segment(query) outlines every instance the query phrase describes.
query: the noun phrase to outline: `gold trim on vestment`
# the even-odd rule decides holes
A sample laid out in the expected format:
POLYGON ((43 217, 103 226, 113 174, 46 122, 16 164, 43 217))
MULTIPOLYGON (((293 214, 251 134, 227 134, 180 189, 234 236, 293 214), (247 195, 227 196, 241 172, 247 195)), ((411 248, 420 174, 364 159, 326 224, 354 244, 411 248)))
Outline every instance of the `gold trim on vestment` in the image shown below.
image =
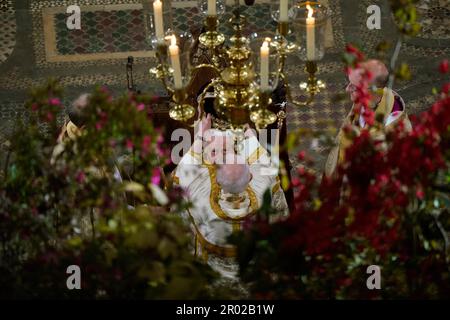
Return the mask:
POLYGON ((197 160, 199 160, 201 163, 203 160, 202 154, 194 152, 193 149, 190 149, 189 152, 190 155, 197 160))
POLYGON ((246 191, 248 195, 250 202, 251 211, 245 215, 234 217, 229 217, 223 210, 220 206, 218 202, 221 190, 220 186, 216 181, 216 169, 214 165, 205 165, 209 173, 211 186, 210 197, 210 204, 212 209, 219 218, 226 221, 241 221, 246 218, 256 213, 256 211, 259 207, 258 202, 256 195, 251 186, 247 186, 246 191))
POLYGON ((263 148, 265 147, 259 146, 247 159, 247 163, 250 165, 257 161, 260 157, 261 156, 267 153, 267 151, 263 148))
POLYGON ((176 170, 174 170, 171 175, 172 175, 172 179, 174 184, 180 185, 180 180, 179 178, 175 173, 176 170))
POLYGON ((70 139, 74 140, 81 135, 81 129, 73 123, 74 122, 69 121, 66 126, 66 130, 67 134, 70 139))
POLYGON ((190 212, 188 208, 187 211, 192 224, 195 230, 195 257, 198 253, 197 248, 198 243, 202 250, 202 258, 206 261, 208 257, 208 252, 219 256, 226 257, 236 257, 237 253, 237 248, 234 246, 219 246, 212 243, 207 240, 201 233, 196 226, 195 221, 190 212))
POLYGON ((275 184, 272 189, 272 195, 279 191, 281 187, 281 186, 278 176, 277 179, 278 180, 275 184))

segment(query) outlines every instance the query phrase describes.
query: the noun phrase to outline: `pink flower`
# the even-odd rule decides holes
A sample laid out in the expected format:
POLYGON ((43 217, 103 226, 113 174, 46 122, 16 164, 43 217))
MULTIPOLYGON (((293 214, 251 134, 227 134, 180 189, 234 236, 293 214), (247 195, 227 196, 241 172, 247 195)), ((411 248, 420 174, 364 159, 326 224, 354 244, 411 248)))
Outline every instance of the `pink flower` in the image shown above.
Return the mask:
POLYGON ((151 183, 155 185, 159 185, 161 180, 161 176, 160 171, 158 168, 154 168, 152 171, 151 183))
POLYGON ((100 121, 96 123, 95 126, 96 130, 98 131, 102 129, 103 125, 101 121, 100 121))
POLYGON ((48 104, 54 106, 59 106, 61 103, 59 99, 57 98, 51 98, 48 100, 48 104))
POLYGON ((143 155, 146 156, 144 155, 148 154, 150 145, 151 143, 151 137, 148 135, 147 135, 143 137, 142 145, 141 146, 143 155))
POLYGON ((86 178, 86 176, 84 172, 82 171, 80 171, 76 176, 76 181, 81 184, 83 184, 85 182, 86 178))
POLYGON ((145 104, 141 103, 142 104, 137 105, 137 107, 136 107, 138 111, 143 111, 145 108, 145 104))
POLYGON ((127 139, 125 145, 126 143, 126 147, 128 150, 132 150, 134 146, 134 145, 131 139, 127 139))
POLYGON ((163 148, 160 147, 162 146, 157 145, 156 148, 158 156, 162 157, 162 155, 163 157, 165 153, 163 148))
POLYGON ((46 117, 47 120, 49 121, 53 121, 54 117, 53 113, 49 112, 47 112, 46 117))
POLYGON ((385 185, 389 182, 389 178, 387 174, 383 174, 379 176, 379 180, 380 184, 385 185))
POLYGON ((443 74, 447 73, 449 70, 449 63, 448 59, 446 59, 441 62, 439 67, 439 71, 443 74))
POLYGON ((164 141, 164 139, 162 135, 158 135, 157 142, 158 145, 162 144, 164 141))
POLYGON ((100 91, 104 93, 109 94, 109 90, 106 86, 102 85, 104 86, 101 86, 100 91))
POLYGON ((416 197, 421 200, 425 199, 424 198, 424 193, 423 189, 419 187, 416 191, 416 197))

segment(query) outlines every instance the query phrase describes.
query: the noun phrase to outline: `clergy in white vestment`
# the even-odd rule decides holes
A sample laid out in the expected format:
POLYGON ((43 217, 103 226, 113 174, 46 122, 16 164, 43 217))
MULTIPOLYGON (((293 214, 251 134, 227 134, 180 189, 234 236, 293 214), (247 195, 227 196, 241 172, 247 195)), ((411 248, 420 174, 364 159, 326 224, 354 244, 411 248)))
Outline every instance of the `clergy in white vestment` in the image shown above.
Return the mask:
MULTIPOLYGON (((195 253, 203 257, 210 265, 224 276, 235 277, 237 270, 237 264, 233 262, 237 250, 234 246, 227 244, 227 239, 233 231, 241 229, 243 221, 254 214, 262 204, 264 192, 271 190, 272 200, 272 205, 279 210, 280 215, 287 215, 288 207, 277 173, 264 170, 271 165, 269 154, 261 145, 256 136, 251 130, 247 130, 241 147, 235 152, 232 133, 211 129, 207 132, 212 133, 213 141, 203 149, 203 142, 204 134, 198 135, 190 149, 182 158, 173 175, 174 181, 180 185, 186 192, 194 206, 185 213, 190 222, 194 233, 195 247, 195 253)), ((210 128, 210 116, 203 120, 204 128, 210 128)))

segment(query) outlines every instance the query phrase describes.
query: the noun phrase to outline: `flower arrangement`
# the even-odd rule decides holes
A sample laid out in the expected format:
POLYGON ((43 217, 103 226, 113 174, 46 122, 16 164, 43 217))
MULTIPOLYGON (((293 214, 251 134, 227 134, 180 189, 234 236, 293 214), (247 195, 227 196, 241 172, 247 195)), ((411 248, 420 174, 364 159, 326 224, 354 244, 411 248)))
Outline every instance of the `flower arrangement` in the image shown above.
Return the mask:
MULTIPOLYGON (((449 208, 450 156, 450 97, 445 85, 436 101, 428 111, 412 118, 413 130, 408 132, 401 124, 381 138, 370 133, 371 128, 380 124, 374 118, 372 124, 357 133, 349 128, 346 133, 353 143, 346 149, 345 162, 339 166, 337 176, 319 178, 305 166, 309 160, 304 151, 298 155, 303 164, 298 168, 292 183, 295 193, 295 211, 285 220, 270 224, 268 218, 274 211, 266 203, 255 222, 249 221, 246 230, 230 239, 238 246, 241 277, 250 287, 252 295, 259 298, 357 299, 430 298, 448 298, 450 294, 450 244, 449 240, 450 216, 449 208), (381 271, 381 290, 370 290, 367 285, 368 266, 377 265, 381 271)), ((359 59, 364 58, 354 48, 348 47, 349 53, 359 59)), ((369 94, 363 87, 360 91, 363 103, 369 94)), ((443 61, 440 72, 448 72, 443 61)))
POLYGON ((57 142, 59 127, 56 121, 62 109, 62 88, 54 80, 47 85, 33 90, 28 105, 30 112, 28 121, 18 121, 10 137, 0 182, 0 270, 2 274, 0 282, 0 296, 4 298, 184 298, 206 297, 210 294, 209 283, 216 277, 210 268, 194 258, 190 251, 190 231, 178 213, 190 204, 181 198, 181 191, 165 182, 162 168, 167 162, 167 151, 159 129, 154 127, 152 121, 152 99, 144 96, 127 95, 115 98, 104 88, 99 88, 89 96, 89 102, 84 109, 85 123, 76 138, 57 142), (75 264, 81 268, 81 290, 68 290, 66 268, 75 264), (120 162, 121 157, 128 160, 120 162))

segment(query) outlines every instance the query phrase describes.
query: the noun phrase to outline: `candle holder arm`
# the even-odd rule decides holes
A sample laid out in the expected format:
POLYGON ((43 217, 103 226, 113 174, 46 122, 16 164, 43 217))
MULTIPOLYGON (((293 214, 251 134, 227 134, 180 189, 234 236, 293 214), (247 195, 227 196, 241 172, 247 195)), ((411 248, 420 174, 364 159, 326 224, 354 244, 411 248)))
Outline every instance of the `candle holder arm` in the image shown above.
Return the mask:
POLYGON ((215 85, 219 83, 219 79, 213 79, 203 90, 198 99, 199 115, 199 119, 201 119, 204 115, 204 107, 205 97, 209 89, 213 88, 215 85))
POLYGON ((283 79, 286 89, 286 95, 288 102, 296 106, 301 107, 307 106, 311 104, 314 100, 315 96, 314 94, 309 94, 307 100, 305 101, 299 101, 293 98, 289 83, 284 73, 280 73, 280 77, 283 79))

